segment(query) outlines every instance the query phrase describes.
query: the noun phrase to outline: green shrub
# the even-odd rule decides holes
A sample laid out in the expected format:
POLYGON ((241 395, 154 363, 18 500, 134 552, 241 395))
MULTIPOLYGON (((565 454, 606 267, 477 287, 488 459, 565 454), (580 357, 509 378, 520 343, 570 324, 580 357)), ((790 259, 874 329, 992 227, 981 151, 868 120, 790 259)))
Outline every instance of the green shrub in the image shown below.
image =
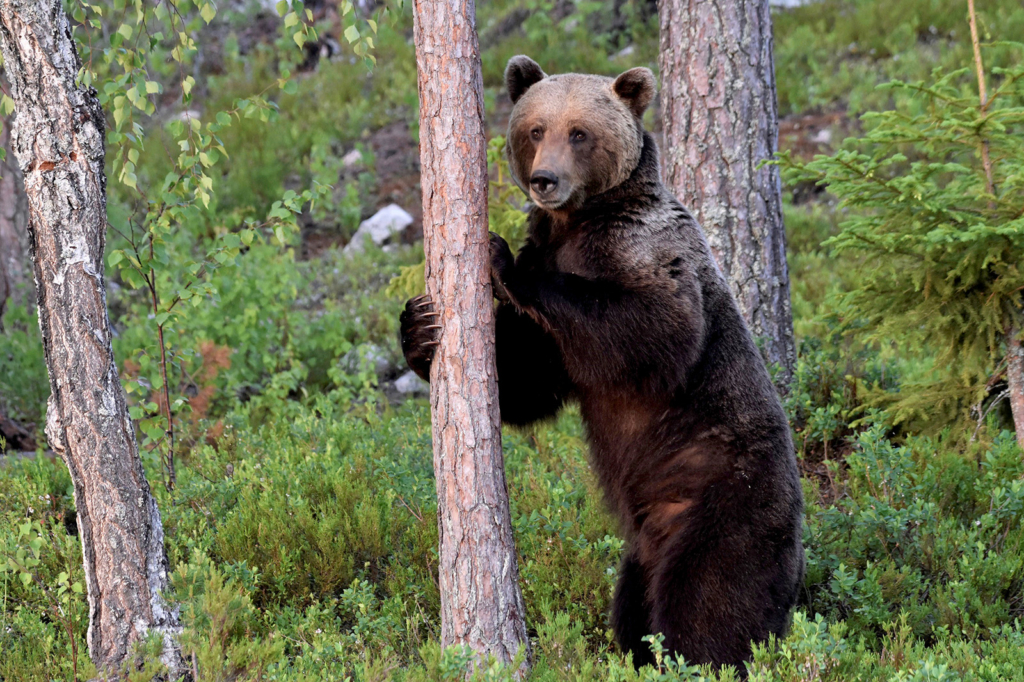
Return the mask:
POLYGON ((846 471, 837 503, 810 507, 807 534, 809 609, 832 620, 845 620, 850 628, 870 641, 882 638, 885 625, 900 616, 916 637, 929 641, 939 641, 951 635, 971 640, 988 638, 991 629, 1013 624, 1021 612, 1024 581, 1024 534, 1020 528, 1024 508, 1024 464, 1011 433, 1003 432, 977 464, 942 442, 917 437, 898 447, 884 437, 885 427, 877 425, 858 435, 855 450, 845 457, 846 471))
MULTIPOLYGON (((922 358, 916 375, 904 373, 899 393, 878 395, 873 404, 887 406, 894 423, 908 423, 935 431, 947 425, 965 426, 970 408, 981 405, 997 375, 1007 332, 1020 324, 1023 280, 1019 265, 1024 257, 1024 221, 1020 206, 1024 175, 1024 72, 1019 65, 1009 70, 995 69, 990 100, 980 107, 967 68, 936 76, 934 84, 891 82, 884 89, 904 93, 908 102, 896 110, 863 116, 870 129, 861 140, 852 140, 832 157, 820 156, 806 164, 783 157, 789 180, 818 182, 839 198, 844 213, 839 234, 827 242, 838 253, 852 253, 863 260, 856 286, 836 296, 834 306, 852 324, 866 326, 865 341, 899 346, 901 356, 922 358), (991 157, 989 166, 982 159, 982 150, 991 157)), ((1023 53, 1024 44, 1001 48, 1023 53)))
POLYGON ((13 306, 4 313, 3 324, 4 330, 0 335, 0 389, 0 412, 9 418, 24 423, 34 423, 41 433, 45 417, 45 407, 50 391, 39 327, 34 311, 30 313, 24 306, 13 306))

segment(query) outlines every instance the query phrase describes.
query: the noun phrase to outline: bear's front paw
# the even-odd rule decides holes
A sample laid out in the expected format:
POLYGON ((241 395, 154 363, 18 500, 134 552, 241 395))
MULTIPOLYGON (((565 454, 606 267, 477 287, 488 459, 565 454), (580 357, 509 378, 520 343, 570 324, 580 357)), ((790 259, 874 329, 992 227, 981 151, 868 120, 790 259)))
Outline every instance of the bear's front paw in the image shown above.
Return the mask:
POLYGON ((498 234, 490 231, 490 271, 494 295, 499 301, 508 302, 511 298, 508 288, 508 284, 515 266, 515 259, 507 242, 498 234))
POLYGON ((418 376, 429 381, 430 368, 438 343, 441 325, 437 323, 438 317, 431 297, 425 294, 409 300, 400 316, 400 338, 402 349, 408 365, 418 376))

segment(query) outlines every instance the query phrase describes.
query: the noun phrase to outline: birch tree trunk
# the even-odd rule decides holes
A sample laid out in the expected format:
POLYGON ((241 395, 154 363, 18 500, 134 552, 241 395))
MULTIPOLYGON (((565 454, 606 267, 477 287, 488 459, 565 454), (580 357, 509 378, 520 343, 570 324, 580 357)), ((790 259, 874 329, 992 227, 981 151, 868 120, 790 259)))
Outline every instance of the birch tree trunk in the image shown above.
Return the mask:
POLYGON ((502 454, 494 350, 493 297, 490 284, 487 215, 487 175, 482 78, 473 0, 414 0, 414 25, 420 104, 420 146, 427 289, 440 315, 441 334, 431 371, 434 465, 438 497, 442 645, 463 644, 508 664, 522 647, 528 647, 502 454))
POLYGON ((787 390, 795 361, 785 235, 782 216, 780 178, 777 166, 757 167, 761 161, 772 158, 777 149, 778 122, 769 0, 659 0, 661 101, 667 152, 664 157, 666 181, 683 203, 691 208, 706 232, 712 250, 754 335, 762 344, 768 361, 781 367, 776 382, 781 390, 787 390))
POLYGON ((0 5, 0 47, 15 103, 13 148, 23 174, 29 209, 29 228, 39 319, 52 393, 48 403, 46 433, 51 447, 63 457, 72 477, 91 618, 87 635, 90 657, 105 676, 112 676, 129 664, 132 645, 155 629, 164 638, 164 659, 176 679, 181 668, 172 635, 176 629, 176 615, 162 600, 167 567, 160 516, 144 473, 113 354, 106 305, 102 262, 106 223, 103 115, 93 91, 75 83, 80 63, 60 0, 1 0, 0 5))
MULTIPOLYGON (((0 134, 0 146, 7 151, 7 159, 0 161, 0 319, 5 311, 5 304, 31 304, 31 297, 25 285, 29 279, 27 220, 28 212, 21 174, 13 157, 10 141, 10 120, 5 120, 0 134)), ((0 331, 4 331, 1 318, 0 320, 0 331)))

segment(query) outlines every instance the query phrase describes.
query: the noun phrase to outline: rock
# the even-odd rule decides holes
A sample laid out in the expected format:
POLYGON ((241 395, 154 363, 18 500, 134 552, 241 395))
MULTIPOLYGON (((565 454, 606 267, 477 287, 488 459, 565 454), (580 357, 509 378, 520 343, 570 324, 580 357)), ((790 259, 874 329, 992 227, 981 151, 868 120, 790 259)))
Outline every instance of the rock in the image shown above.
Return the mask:
POLYGON ((611 58, 613 60, 619 60, 624 59, 634 54, 635 50, 635 46, 631 44, 614 54, 611 58))
POLYGON ((347 254, 360 253, 365 250, 365 244, 367 237, 378 245, 382 245, 393 237, 403 232, 414 220, 412 216, 396 204, 390 204, 380 210, 370 218, 362 222, 349 243, 342 251, 347 254))
POLYGON ((370 366, 377 377, 382 377, 391 373, 392 365, 386 351, 376 344, 369 343, 358 345, 345 354, 339 361, 340 368, 348 374, 356 374, 366 365, 370 366))
POLYGON ((826 128, 821 130, 812 138, 812 142, 819 144, 828 144, 831 142, 832 136, 831 130, 826 128))
POLYGON ((342 157, 341 162, 344 168, 348 169, 362 165, 363 155, 359 149, 353 149, 342 157))
POLYGON ((409 370, 394 382, 394 387, 397 392, 406 396, 413 397, 411 396, 429 395, 429 384, 424 381, 411 370, 409 370))

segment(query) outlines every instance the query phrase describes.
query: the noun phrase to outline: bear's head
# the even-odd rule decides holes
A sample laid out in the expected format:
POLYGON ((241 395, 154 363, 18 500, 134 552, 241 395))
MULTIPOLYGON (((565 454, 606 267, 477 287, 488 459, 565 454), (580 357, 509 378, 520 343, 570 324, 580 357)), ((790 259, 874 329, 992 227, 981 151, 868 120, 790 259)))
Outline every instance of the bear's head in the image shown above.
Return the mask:
POLYGON ((626 180, 639 163, 643 142, 642 115, 655 95, 655 79, 649 68, 632 68, 615 78, 578 74, 546 75, 537 63, 522 54, 509 60, 505 73, 505 84, 514 105, 509 124, 506 149, 513 179, 540 208, 550 211, 570 211, 580 206, 587 198, 609 190, 626 180))

